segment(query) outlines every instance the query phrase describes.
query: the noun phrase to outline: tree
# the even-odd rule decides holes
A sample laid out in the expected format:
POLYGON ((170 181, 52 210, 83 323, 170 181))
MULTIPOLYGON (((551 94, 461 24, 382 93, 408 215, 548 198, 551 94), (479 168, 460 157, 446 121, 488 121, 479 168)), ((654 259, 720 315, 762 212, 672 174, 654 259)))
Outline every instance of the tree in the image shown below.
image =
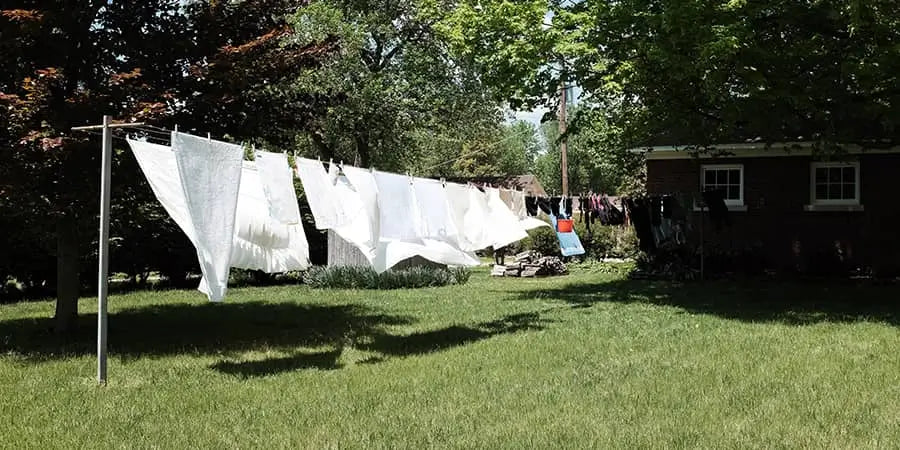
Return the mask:
MULTIPOLYGON (((237 137, 263 130, 271 132, 304 125, 311 115, 308 100, 276 111, 254 102, 253 89, 283 77, 315 62, 334 47, 329 39, 309 47, 282 45, 281 38, 290 33, 284 17, 304 3, 269 0, 209 3, 160 0, 137 2, 87 1, 83 2, 47 1, 6 3, 0 13, 0 53, 5 64, 0 67, 0 104, 8 113, 0 118, 0 151, 5 162, 0 169, 0 208, 6 229, 24 229, 17 235, 6 233, 8 239, 23 238, 38 260, 56 257, 56 270, 42 268, 20 277, 41 285, 51 273, 56 272, 57 330, 66 331, 75 324, 81 265, 96 247, 89 237, 96 225, 99 158, 95 141, 69 131, 72 126, 96 121, 103 114, 164 124, 183 123, 185 130, 202 129, 237 137)), ((131 191, 140 176, 118 175, 114 196, 131 191)))
POLYGON ((419 2, 392 0, 323 0, 314 2, 291 17, 291 24, 294 30, 289 42, 310 45, 334 34, 341 44, 341 50, 315 68, 304 71, 294 80, 267 88, 263 95, 289 99, 300 93, 311 93, 333 100, 322 107, 300 135, 300 146, 306 154, 346 161, 365 167, 376 166, 382 169, 430 173, 432 168, 460 153, 464 148, 495 134, 501 119, 501 109, 470 65, 450 55, 447 44, 433 29, 433 20, 423 14, 419 2))
POLYGON ((763 141, 816 140, 827 150, 835 143, 857 143, 866 146, 893 145, 900 136, 900 94, 897 77, 900 61, 900 19, 895 13, 895 2, 888 0, 757 1, 719 0, 672 2, 658 0, 558 2, 456 1, 443 29, 453 38, 458 52, 487 67, 485 79, 516 104, 530 98, 551 98, 559 79, 576 80, 596 108, 600 109, 622 133, 622 145, 646 145, 659 142, 704 147, 717 142, 751 139, 763 141), (549 11, 554 14, 551 25, 537 17, 549 11), (513 62, 504 65, 500 57, 513 62))
MULTIPOLYGON (((638 191, 640 182, 639 176, 642 161, 640 157, 629 152, 622 144, 620 131, 610 124, 608 118, 599 111, 589 107, 578 106, 570 110, 571 128, 567 141, 568 171, 570 191, 573 195, 584 193, 628 194, 638 191)), ((557 121, 549 121, 541 125, 541 132, 547 145, 546 151, 537 158, 535 172, 548 192, 561 192, 561 183, 559 135, 559 129, 557 121)))

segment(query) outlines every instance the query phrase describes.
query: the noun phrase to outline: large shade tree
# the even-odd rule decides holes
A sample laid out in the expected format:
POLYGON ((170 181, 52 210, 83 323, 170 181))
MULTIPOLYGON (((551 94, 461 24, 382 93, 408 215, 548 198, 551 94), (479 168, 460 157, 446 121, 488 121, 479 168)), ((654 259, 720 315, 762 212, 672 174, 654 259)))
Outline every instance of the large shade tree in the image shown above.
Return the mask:
MULTIPOLYGON (((7 258, 0 258, 0 267, 29 283, 54 283, 57 294, 57 329, 64 332, 75 323, 82 262, 95 243, 92 228, 96 225, 99 158, 95 139, 70 132, 70 127, 96 121, 105 113, 126 120, 142 120, 164 125, 179 122, 186 130, 197 129, 237 137, 270 133, 306 124, 315 109, 312 97, 281 106, 277 111, 255 102, 255 89, 317 62, 337 44, 328 38, 310 46, 283 45, 283 37, 291 32, 284 18, 306 2, 265 0, 236 2, 185 2, 177 0, 128 1, 19 1, 4 2, 0 15, 0 105, 6 114, 0 115, 0 214, 6 237, 7 258), (56 270, 47 270, 46 258, 56 258, 56 270)), ((118 195, 124 195, 139 178, 119 173, 118 195)))
POLYGON ((622 132, 622 145, 644 145, 658 142, 704 146, 718 142, 749 139, 771 142, 802 139, 818 141, 825 150, 837 143, 855 143, 869 146, 892 145, 900 136, 900 92, 897 87, 900 61, 900 19, 892 0, 773 0, 757 1, 723 0, 672 1, 662 0, 597 1, 552 1, 465 0, 451 3, 454 13, 442 22, 448 35, 453 38, 458 52, 486 68, 486 80, 499 86, 497 92, 516 101, 550 99, 560 78, 577 81, 595 107, 602 109, 622 132), (543 16, 552 11, 552 24, 543 16))

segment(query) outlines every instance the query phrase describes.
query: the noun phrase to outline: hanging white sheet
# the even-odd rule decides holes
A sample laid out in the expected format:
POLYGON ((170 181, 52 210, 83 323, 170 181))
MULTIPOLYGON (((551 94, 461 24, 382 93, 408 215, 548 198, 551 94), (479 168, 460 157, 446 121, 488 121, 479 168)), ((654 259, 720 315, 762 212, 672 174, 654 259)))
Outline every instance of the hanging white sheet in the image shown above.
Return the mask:
POLYGON ((337 200, 352 219, 347 225, 333 229, 335 233, 343 239, 358 248, 371 264, 375 257, 378 239, 373 232, 368 209, 363 203, 363 198, 346 176, 338 176, 335 191, 337 200))
MULTIPOLYGON (((308 245, 302 224, 289 225, 281 223, 270 215, 269 203, 264 193, 263 184, 253 162, 244 162, 241 167, 236 208, 232 216, 234 223, 231 245, 230 265, 234 267, 261 270, 271 273, 302 269, 308 267, 308 245)), ((138 141, 128 140, 133 152, 155 195, 168 213, 194 244, 195 248, 199 248, 197 236, 189 209, 175 154, 170 147, 138 141)), ((203 291, 213 300, 209 283, 204 281, 201 285, 203 291)), ((219 289, 220 294, 224 297, 225 289, 219 289)), ((286 162, 284 168, 290 172, 286 162)), ((288 182, 294 182, 289 177, 288 182)))
POLYGON ((421 238, 427 234, 424 229, 420 210, 415 199, 411 178, 407 176, 375 171, 374 176, 378 191, 377 199, 379 212, 379 233, 380 239, 391 239, 406 240, 414 242, 421 242, 421 238))
POLYGON ((317 229, 333 229, 347 224, 351 220, 343 214, 343 210, 336 200, 334 189, 334 179, 328 174, 320 161, 303 158, 297 158, 296 163, 297 172, 301 180, 305 194, 314 218, 317 229))
POLYGON ((155 196, 172 219, 182 230, 196 247, 194 228, 189 214, 174 155, 170 147, 141 141, 137 141, 129 139, 128 143, 155 196))
POLYGON ((475 188, 454 183, 447 183, 445 189, 450 209, 450 215, 457 230, 457 243, 460 249, 470 252, 482 249, 490 245, 489 238, 486 232, 487 206, 483 194, 475 188))
MULTIPOLYGON (((243 165, 236 217, 236 224, 231 261, 233 267, 277 273, 308 268, 309 248, 302 223, 286 224, 273 215, 271 205, 266 198, 264 176, 257 163, 244 161, 243 165)), ((283 168, 290 174, 290 169, 285 159, 283 168)), ((284 185, 280 186, 274 185, 275 189, 284 190, 284 185)), ((292 177, 281 182, 293 183, 292 177)))
POLYGON ((489 227, 491 231, 491 245, 495 248, 501 248, 518 241, 527 237, 527 233, 520 223, 519 219, 500 198, 499 190, 495 188, 486 188, 486 194, 489 211, 489 227))
POLYGON ((268 206, 270 216, 275 219, 285 224, 297 224, 301 222, 299 207, 293 182, 293 175, 286 154, 257 151, 255 155, 256 166, 268 206))
POLYGON ((365 242, 366 247, 371 250, 374 258, 374 250, 378 245, 379 240, 380 216, 378 204, 378 190, 373 173, 369 170, 354 167, 344 166, 343 172, 349 183, 356 193, 365 214, 366 223, 369 230, 369 235, 365 242))
POLYGON ((413 184, 415 199, 422 218, 422 228, 424 232, 422 237, 446 242, 452 245, 458 246, 458 232, 449 203, 447 192, 442 182, 436 180, 420 178, 415 178, 413 184))
POLYGON ((200 288, 214 302, 222 301, 227 291, 235 219, 243 156, 243 150, 241 146, 176 132, 172 134, 172 145, 188 210, 195 233, 195 242, 203 278, 200 288))

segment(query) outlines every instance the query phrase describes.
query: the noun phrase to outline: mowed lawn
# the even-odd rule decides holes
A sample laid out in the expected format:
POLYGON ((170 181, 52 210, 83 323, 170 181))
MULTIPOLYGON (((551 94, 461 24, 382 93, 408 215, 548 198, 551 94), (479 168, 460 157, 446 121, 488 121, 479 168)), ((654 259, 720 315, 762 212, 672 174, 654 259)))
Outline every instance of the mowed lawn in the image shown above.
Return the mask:
POLYGON ((479 269, 466 286, 396 291, 314 291, 301 286, 232 289, 225 304, 211 305, 196 291, 141 292, 111 297, 109 386, 95 385, 95 299, 83 299, 81 333, 64 343, 49 334, 51 301, 0 306, 0 446, 61 448, 192 447, 403 448, 765 447, 786 448, 896 448, 900 443, 900 291, 897 287, 746 281, 692 284, 634 281, 584 268, 564 277, 532 280, 492 279, 479 269))

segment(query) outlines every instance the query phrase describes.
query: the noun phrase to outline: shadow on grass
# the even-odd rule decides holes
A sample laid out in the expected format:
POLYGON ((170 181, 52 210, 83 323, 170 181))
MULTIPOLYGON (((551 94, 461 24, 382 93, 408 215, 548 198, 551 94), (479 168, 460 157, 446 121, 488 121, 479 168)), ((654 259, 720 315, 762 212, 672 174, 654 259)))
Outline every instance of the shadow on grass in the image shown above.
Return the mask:
POLYGON ((548 321, 542 318, 538 312, 533 312, 507 316, 493 321, 476 324, 472 326, 451 326, 442 329, 406 335, 377 334, 372 337, 371 343, 358 345, 361 349, 378 352, 388 356, 406 356, 426 354, 441 351, 497 336, 503 334, 510 334, 523 331, 532 331, 541 330, 548 321))
POLYGON ((255 361, 220 361, 210 366, 211 369, 227 374, 247 378, 265 376, 279 373, 310 369, 327 370, 333 370, 341 368, 339 358, 341 354, 340 349, 326 352, 310 353, 298 353, 289 357, 271 358, 255 361))
MULTIPOLYGON (((364 363, 376 363, 395 357, 422 355, 457 347, 503 334, 540 329, 543 322, 539 313, 519 314, 469 326, 456 325, 432 331, 403 335, 390 334, 389 326, 413 324, 412 318, 384 314, 376 310, 356 305, 334 305, 252 302, 246 303, 153 305, 114 312, 109 315, 109 354, 125 361, 141 358, 180 355, 211 355, 221 357, 220 361, 209 366, 213 370, 245 378, 306 369, 333 370, 341 367, 340 357, 344 348, 351 347, 376 353, 364 363), (264 349, 287 353, 291 356, 247 361, 240 360, 244 352, 264 349), (298 352, 298 347, 323 347, 337 349, 318 353, 298 352)), ((21 356, 26 363, 35 363, 96 354, 96 319, 94 315, 81 315, 76 333, 63 338, 53 334, 51 318, 35 318, 0 321, 0 354, 13 353, 21 356)))
POLYGON ((879 322, 896 326, 900 325, 900 288, 893 286, 861 286, 846 284, 809 284, 794 282, 756 281, 716 281, 704 283, 684 283, 637 280, 617 280, 608 282, 574 284, 556 289, 522 292, 515 298, 524 300, 537 298, 563 301, 575 308, 588 308, 599 303, 640 303, 676 307, 693 314, 708 314, 727 319, 751 322, 769 322, 793 325, 806 325, 824 322, 879 322))
MULTIPOLYGON (((257 349, 290 350, 299 346, 314 347, 340 344, 352 336, 380 333, 387 326, 413 323, 412 318, 389 315, 357 305, 334 305, 283 303, 250 302, 244 303, 155 305, 128 309, 109 314, 109 353, 125 360, 149 356, 163 356, 183 354, 216 355, 227 356, 257 349)), ((43 318, 0 321, 0 353, 13 352, 23 356, 31 362, 94 354, 96 350, 96 315, 81 315, 76 333, 60 338, 52 332, 52 318, 43 318)))
POLYGON ((507 316, 494 321, 481 323, 470 326, 451 326, 436 330, 406 335, 394 335, 382 332, 356 334, 351 341, 346 341, 336 350, 317 353, 299 353, 286 357, 279 357, 250 361, 221 361, 210 366, 214 370, 243 378, 258 377, 305 369, 334 370, 344 367, 340 359, 346 345, 365 351, 377 353, 358 363, 363 364, 374 364, 384 362, 392 358, 425 355, 439 352, 473 343, 500 335, 532 330, 540 330, 547 321, 541 318, 539 313, 527 313, 507 316))

